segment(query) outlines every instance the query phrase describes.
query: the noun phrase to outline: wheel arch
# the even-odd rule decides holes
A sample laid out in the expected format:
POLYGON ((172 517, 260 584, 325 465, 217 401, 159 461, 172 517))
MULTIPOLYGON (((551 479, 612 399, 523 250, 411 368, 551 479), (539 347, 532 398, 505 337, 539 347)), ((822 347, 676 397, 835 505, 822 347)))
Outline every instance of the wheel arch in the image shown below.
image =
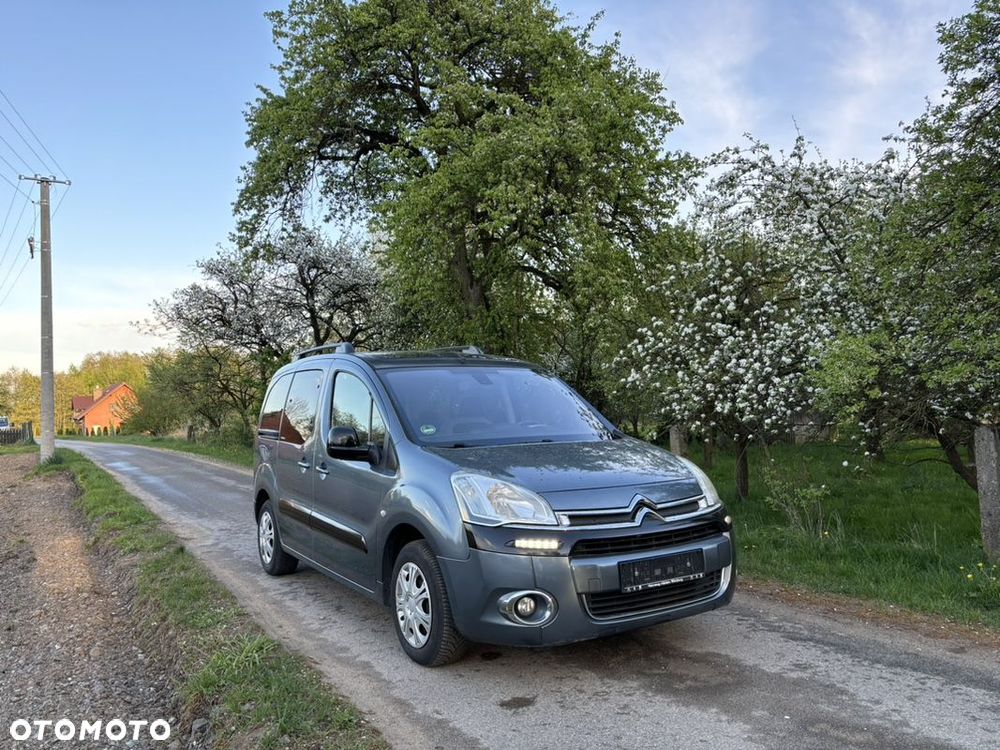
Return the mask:
POLYGON ((429 534, 410 519, 401 519, 395 523, 386 535, 381 549, 380 570, 382 602, 387 605, 391 602, 391 581, 393 568, 400 551, 411 542, 421 540, 426 541, 433 551, 435 546, 429 534))

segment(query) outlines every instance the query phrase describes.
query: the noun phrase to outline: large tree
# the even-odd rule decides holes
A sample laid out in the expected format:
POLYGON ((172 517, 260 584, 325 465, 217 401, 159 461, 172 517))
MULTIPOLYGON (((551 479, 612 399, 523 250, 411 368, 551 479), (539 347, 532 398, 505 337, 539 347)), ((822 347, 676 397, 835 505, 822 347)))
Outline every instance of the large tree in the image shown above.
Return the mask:
POLYGON ((228 349, 259 359, 266 379, 275 362, 286 360, 295 349, 337 341, 352 341, 360 345, 379 345, 392 328, 386 317, 391 310, 382 293, 381 278, 366 245, 346 236, 333 243, 315 231, 302 229, 284 234, 265 250, 220 249, 214 257, 197 263, 204 280, 175 291, 170 297, 153 302, 155 325, 176 333, 181 346, 209 355, 218 350, 228 349))
MULTIPOLYGON (((246 168, 237 204, 242 237, 246 242, 279 223, 295 222, 307 201, 320 200, 334 219, 358 215, 375 222, 385 239, 394 281, 431 344, 473 338, 499 351, 530 356, 543 355, 582 337, 588 349, 602 298, 597 292, 623 276, 619 270, 659 246, 658 236, 671 215, 687 160, 664 152, 664 137, 680 121, 656 74, 642 70, 620 52, 617 41, 595 44, 589 28, 573 28, 544 0, 431 0, 422 3, 399 0, 294 0, 287 11, 269 14, 283 58, 278 66, 279 90, 264 89, 248 113, 249 143, 257 155, 246 168)), ((570 357, 572 368, 593 369, 575 343, 570 357)))

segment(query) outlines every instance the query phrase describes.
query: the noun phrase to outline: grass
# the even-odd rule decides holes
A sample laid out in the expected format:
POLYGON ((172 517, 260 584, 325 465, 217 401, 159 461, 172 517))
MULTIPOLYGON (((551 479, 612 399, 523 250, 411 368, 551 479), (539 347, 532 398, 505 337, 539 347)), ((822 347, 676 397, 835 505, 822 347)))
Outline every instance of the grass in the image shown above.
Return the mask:
POLYGON ((31 453, 39 451, 39 446, 36 444, 14 444, 0 446, 0 455, 13 455, 31 453))
POLYGON ((253 467, 254 459, 252 446, 234 442, 205 440, 198 442, 192 442, 182 438, 172 437, 158 437, 136 434, 123 434, 112 436, 83 436, 73 435, 59 436, 59 439, 77 440, 89 442, 105 442, 129 444, 167 449, 190 453, 228 462, 247 467, 253 467))
POLYGON ((371 750, 386 748, 384 741, 361 720, 357 710, 328 690, 315 670, 263 633, 236 601, 152 514, 102 469, 75 452, 59 449, 52 463, 40 468, 39 472, 70 471, 81 491, 78 503, 95 529, 97 545, 118 555, 129 555, 137 589, 136 611, 143 612, 142 626, 146 637, 158 638, 158 628, 166 627, 170 634, 166 649, 179 649, 180 691, 186 718, 209 717, 212 725, 212 745, 216 748, 260 747, 267 750, 288 744, 295 747, 371 750))
POLYGON ((709 473, 734 516, 741 571, 751 577, 794 585, 815 592, 840 594, 945 617, 967 624, 982 624, 1000 629, 1000 569, 987 564, 981 543, 977 495, 941 460, 940 450, 931 443, 910 443, 887 455, 884 463, 861 458, 849 449, 833 445, 771 446, 768 457, 760 447, 751 454, 751 498, 743 504, 736 500, 733 455, 720 454, 709 473))

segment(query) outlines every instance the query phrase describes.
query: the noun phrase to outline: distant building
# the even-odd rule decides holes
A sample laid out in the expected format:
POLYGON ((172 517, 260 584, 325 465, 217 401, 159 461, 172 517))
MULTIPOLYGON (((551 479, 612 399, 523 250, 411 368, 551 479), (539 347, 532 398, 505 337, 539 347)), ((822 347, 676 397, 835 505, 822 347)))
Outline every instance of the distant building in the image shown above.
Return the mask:
POLYGON ((74 422, 79 432, 91 435, 115 433, 119 430, 136 396, 134 391, 127 383, 120 383, 105 389, 96 388, 92 396, 74 396, 71 401, 74 422))

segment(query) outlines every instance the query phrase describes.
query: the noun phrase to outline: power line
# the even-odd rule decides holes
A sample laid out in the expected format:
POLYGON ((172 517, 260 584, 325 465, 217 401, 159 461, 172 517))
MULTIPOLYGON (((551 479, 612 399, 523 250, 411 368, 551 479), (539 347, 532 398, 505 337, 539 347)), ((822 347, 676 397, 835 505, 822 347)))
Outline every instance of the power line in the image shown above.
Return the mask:
MULTIPOLYGON (((7 140, 7 139, 0 135, 0 142, 6 145, 9 150, 21 161, 29 172, 34 172, 36 171, 7 140)), ((19 170, 12 165, 4 158, 1 155, 0 158, 17 174, 19 170)))
POLYGON ((19 187, 19 186, 7 177, 4 174, 0 173, 0 177, 8 184, 13 187, 16 193, 20 193, 22 195, 27 196, 19 187))
MULTIPOLYGON (((60 196, 55 208, 52 213, 52 219, 56 216, 68 191, 68 185, 59 191, 60 196)), ((36 218, 37 221, 37 215, 36 218)))
POLYGON ((27 195, 20 212, 16 223, 8 240, 2 256, 0 256, 0 267, 1 269, 19 228, 28 203, 30 200, 30 195, 27 195))
MULTIPOLYGON (((18 282, 23 274, 25 269, 30 261, 30 257, 24 259, 24 261, 20 269, 14 279, 10 287, 0 301, 0 308, 4 304, 10 295, 17 286, 18 282)), ((3 284, 0 284, 0 291, 3 287, 3 284)), ((10 267, 12 271, 14 266, 10 267)), ((6 282, 6 277, 3 281, 6 282)), ((8 271, 8 278, 10 274, 8 271)))
POLYGON ((9 204, 3 222, 1 227, 0 225, 0 238, 2 238, 5 232, 6 228, 14 203, 15 203, 18 192, 16 189, 12 194, 11 200, 9 204))
POLYGON ((41 140, 28 124, 9 98, 0 88, 0 94, 17 116, 41 147, 44 152, 52 161, 58 169, 64 178, 66 173, 56 159, 52 155, 41 140))
POLYGON ((1 108, 0 110, 0 114, 7 122, 35 157, 43 166, 45 170, 51 173, 52 170, 45 161, 38 153, 17 127, 4 112, 1 108))

